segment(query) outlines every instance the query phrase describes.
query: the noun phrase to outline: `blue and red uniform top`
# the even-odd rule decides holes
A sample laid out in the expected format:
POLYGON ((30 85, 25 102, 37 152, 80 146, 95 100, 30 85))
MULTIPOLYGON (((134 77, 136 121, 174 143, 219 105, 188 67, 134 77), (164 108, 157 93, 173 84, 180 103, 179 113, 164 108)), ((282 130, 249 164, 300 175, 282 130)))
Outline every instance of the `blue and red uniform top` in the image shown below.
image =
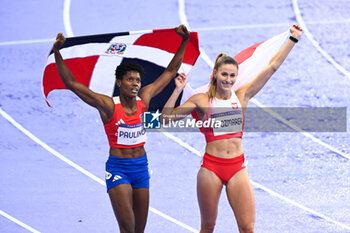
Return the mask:
POLYGON ((145 144, 146 140, 146 132, 143 126, 143 114, 146 110, 146 107, 142 100, 138 97, 136 97, 137 108, 137 112, 131 116, 126 115, 122 106, 120 100, 119 96, 113 98, 115 105, 114 113, 110 121, 104 124, 105 132, 106 132, 110 147, 117 148, 133 148, 141 146, 145 144))

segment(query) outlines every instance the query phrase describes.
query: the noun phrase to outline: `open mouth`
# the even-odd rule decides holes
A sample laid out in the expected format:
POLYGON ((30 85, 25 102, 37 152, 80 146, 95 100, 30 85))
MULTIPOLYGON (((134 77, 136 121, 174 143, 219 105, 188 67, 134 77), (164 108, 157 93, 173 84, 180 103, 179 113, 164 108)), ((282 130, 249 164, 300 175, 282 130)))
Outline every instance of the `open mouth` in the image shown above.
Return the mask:
POLYGON ((132 88, 131 91, 132 93, 137 94, 139 90, 138 88, 132 88))
POLYGON ((230 81, 223 81, 222 83, 224 87, 229 87, 233 86, 234 82, 232 81, 228 82, 230 81))

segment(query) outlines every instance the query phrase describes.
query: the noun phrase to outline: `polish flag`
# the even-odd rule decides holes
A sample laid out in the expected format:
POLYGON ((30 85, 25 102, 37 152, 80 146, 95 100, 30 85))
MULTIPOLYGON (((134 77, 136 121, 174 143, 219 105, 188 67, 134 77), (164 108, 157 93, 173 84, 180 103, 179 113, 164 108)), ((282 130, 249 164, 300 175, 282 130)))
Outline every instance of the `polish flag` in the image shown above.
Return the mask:
MULTIPOLYGON (((243 50, 234 57, 239 65, 239 69, 237 78, 235 83, 232 90, 236 90, 240 87, 254 80, 254 79, 269 63, 271 59, 282 47, 289 36, 291 32, 287 31, 264 41, 263 41, 243 50)), ((206 93, 209 89, 209 83, 205 85, 195 89, 193 89, 188 83, 184 89, 182 98, 181 103, 183 103, 189 98, 193 95, 197 93, 206 93)))

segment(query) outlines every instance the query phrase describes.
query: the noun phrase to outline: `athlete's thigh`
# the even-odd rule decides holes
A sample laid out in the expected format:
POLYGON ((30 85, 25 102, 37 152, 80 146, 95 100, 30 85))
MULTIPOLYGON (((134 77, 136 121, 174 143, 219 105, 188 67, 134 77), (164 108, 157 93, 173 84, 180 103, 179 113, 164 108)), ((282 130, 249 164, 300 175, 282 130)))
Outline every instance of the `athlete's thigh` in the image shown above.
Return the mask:
POLYGON ((116 217, 118 221, 121 226, 129 228, 130 227, 134 227, 135 225, 133 209, 133 199, 132 194, 133 196, 132 188, 130 184, 120 184, 120 185, 113 187, 108 190, 108 192, 114 212, 116 217))
POLYGON ((135 216, 135 232, 137 233, 143 233, 146 225, 149 207, 149 188, 134 188, 133 191, 133 208, 135 216))
POLYGON ((235 215, 237 222, 240 227, 254 224, 255 220, 255 207, 254 196, 253 192, 248 175, 247 169, 243 169, 233 176, 226 185, 226 191, 229 203, 235 215))
POLYGON ((217 216, 218 208, 218 203, 223 184, 219 178, 211 171, 205 168, 201 167, 198 173, 197 178, 197 194, 202 220, 203 221, 215 221, 217 216))

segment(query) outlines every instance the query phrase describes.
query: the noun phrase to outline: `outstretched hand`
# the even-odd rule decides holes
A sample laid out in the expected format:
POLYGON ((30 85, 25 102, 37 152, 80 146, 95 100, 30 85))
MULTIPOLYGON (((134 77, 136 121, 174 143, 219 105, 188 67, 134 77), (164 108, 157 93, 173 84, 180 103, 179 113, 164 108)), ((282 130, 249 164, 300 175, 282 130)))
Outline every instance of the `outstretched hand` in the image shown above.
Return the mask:
POLYGON ((62 46, 65 43, 66 39, 63 35, 62 31, 60 34, 59 32, 56 38, 56 40, 53 45, 53 49, 54 51, 58 51, 62 46))
POLYGON ((176 90, 181 91, 183 90, 187 83, 187 75, 184 73, 182 73, 178 75, 175 79, 176 90))
POLYGON ((179 26, 175 28, 176 33, 182 37, 182 38, 186 40, 190 37, 190 33, 185 25, 182 24, 180 25, 179 26))
POLYGON ((301 36, 303 32, 303 31, 299 25, 295 24, 293 24, 290 29, 290 32, 291 34, 294 38, 299 39, 301 36))

